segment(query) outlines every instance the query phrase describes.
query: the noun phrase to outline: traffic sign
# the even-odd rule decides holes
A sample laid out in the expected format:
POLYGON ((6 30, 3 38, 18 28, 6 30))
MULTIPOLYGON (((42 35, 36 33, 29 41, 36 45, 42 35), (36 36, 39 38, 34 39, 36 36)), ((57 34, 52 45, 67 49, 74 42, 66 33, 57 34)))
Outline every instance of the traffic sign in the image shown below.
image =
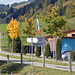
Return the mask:
POLYGON ((47 41, 47 39, 43 37, 37 37, 38 41, 38 42, 42 42, 47 41))
POLYGON ((27 42, 32 43, 30 42, 37 43, 38 41, 38 39, 36 38, 27 38, 27 42))
POLYGON ((46 46, 45 40, 46 42, 47 40, 47 39, 43 37, 37 37, 38 41, 39 42, 32 44, 35 46, 46 46))
POLYGON ((36 43, 32 44, 36 47, 37 46, 41 47, 39 46, 46 46, 46 43, 45 42, 39 42, 41 43, 36 43))

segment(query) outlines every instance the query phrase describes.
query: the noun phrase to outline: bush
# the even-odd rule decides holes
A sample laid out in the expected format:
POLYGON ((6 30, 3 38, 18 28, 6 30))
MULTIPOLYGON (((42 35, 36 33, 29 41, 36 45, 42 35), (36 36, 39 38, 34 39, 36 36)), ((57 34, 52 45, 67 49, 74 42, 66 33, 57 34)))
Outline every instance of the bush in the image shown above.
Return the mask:
POLYGON ((3 64, 5 65, 1 66, 2 73, 4 73, 9 72, 7 73, 15 72, 13 73, 20 71, 23 67, 24 66, 16 63, 9 63, 7 64, 3 64))
POLYGON ((49 43, 47 43, 45 50, 45 55, 48 59, 49 56, 51 56, 50 47, 49 43))
POLYGON ((56 55, 57 59, 60 59, 61 57, 61 39, 59 39, 57 40, 56 49, 56 55))
POLYGON ((34 54, 38 57, 40 57, 41 53, 41 47, 36 47, 36 54, 34 54))
POLYGON ((72 61, 75 60, 75 52, 73 51, 70 52, 72 61))

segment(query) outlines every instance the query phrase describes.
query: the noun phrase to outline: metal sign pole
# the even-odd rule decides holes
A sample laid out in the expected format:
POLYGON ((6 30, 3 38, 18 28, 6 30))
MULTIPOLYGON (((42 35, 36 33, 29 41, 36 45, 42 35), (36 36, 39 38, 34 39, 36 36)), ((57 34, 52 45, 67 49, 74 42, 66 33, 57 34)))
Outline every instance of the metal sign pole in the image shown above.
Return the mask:
POLYGON ((31 48, 32 54, 32 69, 33 67, 33 37, 31 40, 32 46, 32 50, 31 48))
POLYGON ((43 69, 45 66, 45 57, 44 53, 45 47, 43 46, 44 47, 43 50, 43 69))

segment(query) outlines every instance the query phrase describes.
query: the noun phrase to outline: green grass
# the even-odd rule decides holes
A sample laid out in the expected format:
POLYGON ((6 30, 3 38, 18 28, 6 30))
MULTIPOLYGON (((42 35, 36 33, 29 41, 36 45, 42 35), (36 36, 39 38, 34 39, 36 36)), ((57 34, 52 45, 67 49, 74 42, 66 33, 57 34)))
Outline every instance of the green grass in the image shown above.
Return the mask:
POLYGON ((7 32, 6 26, 8 25, 6 24, 0 24, 0 32, 3 33, 7 32))
POLYGON ((7 16, 7 12, 0 12, 1 13, 5 13, 7 16))
POLYGON ((27 65, 28 66, 25 66, 19 74, 22 75, 71 75, 75 74, 74 72, 71 72, 71 73, 67 71, 58 70, 49 68, 45 68, 34 66, 32 69, 31 66, 27 65))
POLYGON ((34 67, 32 69, 31 65, 27 65, 23 64, 23 65, 16 63, 10 63, 6 64, 5 62, 5 64, 1 66, 2 71, 2 75, 7 75, 11 73, 12 71, 13 73, 13 75, 74 75, 75 73, 75 72, 71 72, 71 73, 67 71, 60 70, 48 68, 44 68, 36 66, 32 66, 34 67), (6 72, 7 73, 4 73, 4 69, 6 72))
MULTIPOLYGON (((75 29, 75 17, 74 17, 70 19, 67 19, 64 15, 63 17, 66 21, 66 26, 69 27, 71 28, 69 29, 75 29)), ((68 29, 69 28, 65 29, 68 30, 68 29)))

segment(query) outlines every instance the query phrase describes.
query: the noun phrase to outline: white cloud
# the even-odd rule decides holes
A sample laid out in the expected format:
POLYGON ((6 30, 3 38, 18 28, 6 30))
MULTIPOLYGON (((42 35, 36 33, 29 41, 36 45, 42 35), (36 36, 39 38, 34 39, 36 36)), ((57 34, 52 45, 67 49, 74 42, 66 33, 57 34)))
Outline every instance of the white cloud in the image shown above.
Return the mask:
POLYGON ((6 4, 4 5, 8 4, 11 4, 17 2, 27 1, 29 0, 0 0, 0 4, 6 4))

